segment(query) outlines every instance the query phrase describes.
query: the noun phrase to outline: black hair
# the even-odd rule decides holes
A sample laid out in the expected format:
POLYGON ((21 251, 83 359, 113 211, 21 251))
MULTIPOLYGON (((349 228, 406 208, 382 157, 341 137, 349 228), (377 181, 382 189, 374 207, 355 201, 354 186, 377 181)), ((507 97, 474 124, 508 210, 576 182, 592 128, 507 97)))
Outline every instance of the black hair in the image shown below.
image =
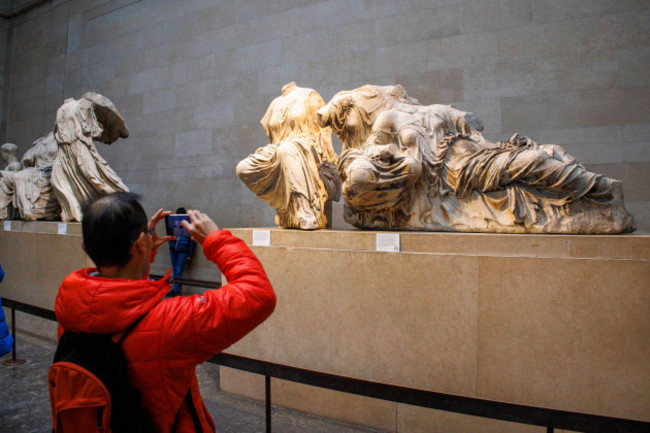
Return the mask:
POLYGON ((187 212, 185 208, 184 207, 180 207, 176 209, 175 213, 178 214, 186 214, 187 212))
POLYGON ((131 258, 130 249, 134 239, 147 228, 148 223, 146 214, 139 201, 141 197, 132 193, 118 192, 99 196, 86 202, 83 207, 82 229, 84 246, 87 253, 98 268, 105 266, 125 266, 131 258))

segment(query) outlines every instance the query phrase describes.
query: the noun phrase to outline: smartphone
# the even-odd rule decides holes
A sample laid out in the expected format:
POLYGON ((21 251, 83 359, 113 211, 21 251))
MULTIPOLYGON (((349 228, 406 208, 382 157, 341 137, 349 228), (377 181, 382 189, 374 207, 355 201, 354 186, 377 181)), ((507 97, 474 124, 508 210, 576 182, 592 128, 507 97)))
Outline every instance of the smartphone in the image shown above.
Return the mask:
POLYGON ((181 221, 185 220, 189 222, 191 220, 187 214, 172 214, 165 217, 166 227, 166 231, 167 235, 172 235, 178 237, 191 237, 191 234, 182 226, 181 221))

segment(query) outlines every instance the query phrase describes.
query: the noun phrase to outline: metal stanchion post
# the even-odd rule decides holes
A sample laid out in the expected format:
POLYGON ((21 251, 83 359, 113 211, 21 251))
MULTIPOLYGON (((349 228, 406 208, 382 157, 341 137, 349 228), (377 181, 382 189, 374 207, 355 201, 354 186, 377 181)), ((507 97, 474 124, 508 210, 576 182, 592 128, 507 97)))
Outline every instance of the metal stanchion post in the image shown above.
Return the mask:
POLYGON ((14 340, 12 346, 12 358, 2 362, 3 365, 10 366, 20 365, 26 363, 25 359, 16 358, 16 339, 17 341, 16 329, 15 308, 11 308, 12 329, 12 333, 14 340))
POLYGON ((269 375, 265 375, 265 394, 266 399, 265 403, 266 409, 266 433, 271 433, 271 386, 270 381, 271 377, 269 375))

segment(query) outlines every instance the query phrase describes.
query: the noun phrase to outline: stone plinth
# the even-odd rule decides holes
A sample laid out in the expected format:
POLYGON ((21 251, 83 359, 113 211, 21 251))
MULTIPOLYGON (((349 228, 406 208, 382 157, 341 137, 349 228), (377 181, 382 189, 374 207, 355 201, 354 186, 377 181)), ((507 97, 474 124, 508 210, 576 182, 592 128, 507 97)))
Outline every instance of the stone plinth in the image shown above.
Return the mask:
MULTIPOLYGON (((650 344, 650 235, 644 233, 612 236, 520 235, 457 233, 400 233, 401 253, 376 252, 376 232, 326 230, 314 232, 270 229, 271 246, 252 246, 265 268, 279 296, 276 311, 264 324, 229 349, 229 353, 352 377, 453 394, 650 421, 650 344)), ((0 261, 7 274, 0 287, 0 295, 52 309, 59 284, 66 273, 91 264, 81 249, 80 224, 66 224, 67 235, 58 235, 58 223, 12 222, 10 232, 0 230, 0 261)), ((537 428, 436 411, 314 388, 273 379, 273 403, 280 405, 392 431, 407 432, 451 431, 498 432, 545 431, 537 428)), ((255 398, 264 397, 264 377, 225 368, 221 369, 221 388, 226 391, 255 398)), ((19 328, 55 339, 55 324, 19 314, 19 328)), ((187 277, 217 279, 220 273, 197 251, 197 259, 188 272, 187 277)), ((166 246, 162 246, 152 270, 163 273, 169 260, 166 246)), ((232 229, 233 233, 252 245, 253 229, 232 229)))
MULTIPOLYGON (((336 374, 440 392, 626 418, 650 420, 650 345, 650 236, 643 234, 611 236, 517 235, 442 233, 400 233, 401 253, 376 252, 376 231, 330 231, 306 232, 271 229, 271 247, 253 246, 279 295, 276 311, 261 327, 229 349, 229 353, 336 374)), ((313 388, 273 379, 273 403, 391 431, 417 432, 444 431, 527 431, 525 426, 435 411, 313 388)), ((263 377, 223 367, 221 378, 222 390, 254 398, 264 398, 263 377)), ((253 229, 234 229, 233 233, 251 243, 253 229)), ((530 431, 545 431, 529 426, 530 431)))

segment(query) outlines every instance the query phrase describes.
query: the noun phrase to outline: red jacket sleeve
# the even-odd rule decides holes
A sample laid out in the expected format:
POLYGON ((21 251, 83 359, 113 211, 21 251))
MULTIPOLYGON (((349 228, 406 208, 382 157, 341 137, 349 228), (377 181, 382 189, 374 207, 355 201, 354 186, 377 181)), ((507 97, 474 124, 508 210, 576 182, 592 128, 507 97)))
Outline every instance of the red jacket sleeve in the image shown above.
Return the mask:
POLYGON ((173 298, 163 302, 167 314, 166 321, 169 325, 167 338, 173 339, 176 344, 167 341, 165 345, 169 349, 183 351, 190 350, 196 361, 201 362, 220 352, 240 339, 269 317, 275 308, 276 296, 269 280, 260 262, 244 242, 226 230, 219 230, 210 234, 203 243, 203 250, 206 257, 216 263, 229 283, 219 289, 206 291, 203 295, 173 298), (171 316, 175 316, 170 322, 171 316))

